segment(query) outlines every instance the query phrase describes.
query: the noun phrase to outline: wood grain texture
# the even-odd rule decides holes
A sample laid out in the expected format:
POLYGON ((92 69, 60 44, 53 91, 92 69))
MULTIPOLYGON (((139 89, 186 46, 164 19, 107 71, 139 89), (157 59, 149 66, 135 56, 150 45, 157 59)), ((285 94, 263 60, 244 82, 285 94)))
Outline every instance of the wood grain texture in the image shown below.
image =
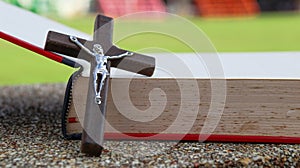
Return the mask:
MULTIPOLYGON (((84 59, 85 60, 91 62, 92 57, 89 55, 74 43, 70 41, 69 35, 64 34, 57 32, 49 31, 47 35, 46 42, 44 48, 46 51, 50 51, 62 54, 76 58, 84 59)), ((154 72, 155 68, 155 58, 145 55, 133 52, 130 52, 134 55, 125 57, 119 59, 111 60, 111 66, 131 72, 137 73, 148 76, 152 76, 154 72)), ((101 41, 106 41, 106 43, 101 43, 96 40, 94 41, 88 41, 84 39, 77 38, 79 42, 83 44, 92 51, 93 45, 96 44, 101 44, 104 50, 106 55, 111 56, 119 55, 128 52, 115 46, 114 46, 107 36, 111 36, 112 34, 105 33, 104 29, 108 31, 113 28, 110 22, 101 24, 96 22, 96 25, 100 26, 100 25, 104 24, 104 28, 96 29, 98 30, 94 32, 100 33, 97 38, 101 38, 102 37, 101 41)))
MULTIPOLYGON (((111 87, 108 99, 106 132, 111 133, 152 133, 175 134, 195 134, 206 133, 202 126, 212 124, 218 123, 215 129, 211 128, 214 135, 278 136, 300 137, 300 80, 258 79, 226 79, 226 98, 223 111, 212 111, 208 113, 211 106, 212 96, 221 96, 216 93, 212 95, 211 80, 207 79, 166 79, 144 78, 129 79, 113 78, 111 81, 111 87), (221 114, 220 122, 216 121, 221 114), (194 92, 198 89, 198 93, 194 92)), ((69 124, 70 131, 81 132, 79 123, 69 124)), ((83 100, 76 100, 83 103, 85 95, 75 95, 75 97, 83 100)), ((224 102, 216 102, 221 104, 224 102)))

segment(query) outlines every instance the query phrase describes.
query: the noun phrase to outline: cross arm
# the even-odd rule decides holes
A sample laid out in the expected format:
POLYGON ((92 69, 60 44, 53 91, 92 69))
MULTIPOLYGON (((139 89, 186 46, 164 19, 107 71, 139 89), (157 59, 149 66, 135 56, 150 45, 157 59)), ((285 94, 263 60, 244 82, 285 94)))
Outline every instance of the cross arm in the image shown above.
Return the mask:
MULTIPOLYGON (((133 55, 128 57, 120 58, 122 59, 111 60, 111 67, 114 67, 128 71, 141 74, 143 75, 150 76, 153 74, 155 67, 155 59, 152 57, 137 53, 133 53, 133 55)), ((45 46, 45 50, 59 53, 70 56, 76 58, 78 57, 80 50, 80 49, 75 43, 71 42, 69 36, 64 34, 59 33, 57 32, 49 31, 47 37, 45 46)), ((104 54, 109 56, 116 55, 126 52, 126 50, 121 49, 113 45, 112 45, 108 51, 104 54)), ((80 42, 86 46, 86 47, 91 49, 92 47, 95 42, 91 41, 88 41, 84 39, 77 38, 80 42)))

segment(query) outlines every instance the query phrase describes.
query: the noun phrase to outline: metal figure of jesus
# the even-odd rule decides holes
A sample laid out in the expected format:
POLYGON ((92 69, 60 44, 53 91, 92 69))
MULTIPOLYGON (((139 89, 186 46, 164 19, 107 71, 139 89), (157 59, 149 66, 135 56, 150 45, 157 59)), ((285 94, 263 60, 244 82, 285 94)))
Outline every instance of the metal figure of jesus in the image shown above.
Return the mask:
POLYGON ((101 104, 101 93, 104 83, 105 80, 110 74, 108 70, 106 65, 107 65, 108 60, 117 59, 127 56, 130 56, 134 54, 130 52, 126 52, 122 54, 114 56, 105 56, 103 50, 102 46, 99 44, 94 44, 93 47, 93 52, 91 51, 78 41, 78 39, 74 36, 70 36, 70 40, 73 42, 90 55, 94 57, 96 64, 95 68, 93 72, 93 80, 95 96, 95 103, 97 104, 101 104), (100 76, 100 79, 97 79, 99 78, 100 76))

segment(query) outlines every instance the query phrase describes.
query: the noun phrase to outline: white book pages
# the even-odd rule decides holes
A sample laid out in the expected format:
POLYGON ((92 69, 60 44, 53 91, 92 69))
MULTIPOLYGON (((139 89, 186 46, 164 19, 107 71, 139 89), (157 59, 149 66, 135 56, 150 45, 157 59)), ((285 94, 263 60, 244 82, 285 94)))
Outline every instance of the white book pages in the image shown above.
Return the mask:
MULTIPOLYGON (((156 58, 156 69, 152 78, 209 78, 244 79, 300 79, 300 52, 252 52, 246 53, 218 53, 218 57, 222 67, 221 66, 223 72, 218 72, 221 74, 215 75, 207 68, 207 62, 203 61, 202 57, 210 56, 204 53, 194 54, 196 53, 156 53, 148 54, 156 58)), ((142 77, 125 71, 117 69, 112 70, 113 77, 119 78, 130 77, 142 77)))

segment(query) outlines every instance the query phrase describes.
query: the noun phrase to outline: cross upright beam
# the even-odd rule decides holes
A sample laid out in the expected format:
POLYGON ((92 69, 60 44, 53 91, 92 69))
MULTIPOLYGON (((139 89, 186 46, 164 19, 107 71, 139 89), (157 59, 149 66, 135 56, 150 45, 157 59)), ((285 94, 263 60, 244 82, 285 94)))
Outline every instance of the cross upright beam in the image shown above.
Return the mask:
POLYGON ((114 67, 148 76, 153 74, 155 67, 155 58, 136 53, 129 52, 114 46, 112 41, 113 37, 113 19, 102 15, 98 15, 95 22, 94 30, 93 41, 89 41, 73 37, 72 36, 70 41, 70 36, 56 32, 50 31, 48 34, 45 46, 45 50, 55 52, 73 57, 87 60, 91 65, 88 90, 83 127, 81 150, 82 152, 92 156, 99 156, 103 148, 104 129, 106 109, 106 101, 109 85, 109 76, 106 79, 106 75, 109 75, 110 68, 110 67, 114 67), (100 95, 98 95, 99 101, 95 101, 95 92, 100 92, 100 95), (100 65, 96 58, 107 60, 100 65), (95 46, 98 46, 98 51, 95 51, 95 46), (107 74, 103 71, 107 69, 107 74), (98 67, 99 71, 95 72, 98 67), (85 52, 81 50, 85 48, 85 52))

